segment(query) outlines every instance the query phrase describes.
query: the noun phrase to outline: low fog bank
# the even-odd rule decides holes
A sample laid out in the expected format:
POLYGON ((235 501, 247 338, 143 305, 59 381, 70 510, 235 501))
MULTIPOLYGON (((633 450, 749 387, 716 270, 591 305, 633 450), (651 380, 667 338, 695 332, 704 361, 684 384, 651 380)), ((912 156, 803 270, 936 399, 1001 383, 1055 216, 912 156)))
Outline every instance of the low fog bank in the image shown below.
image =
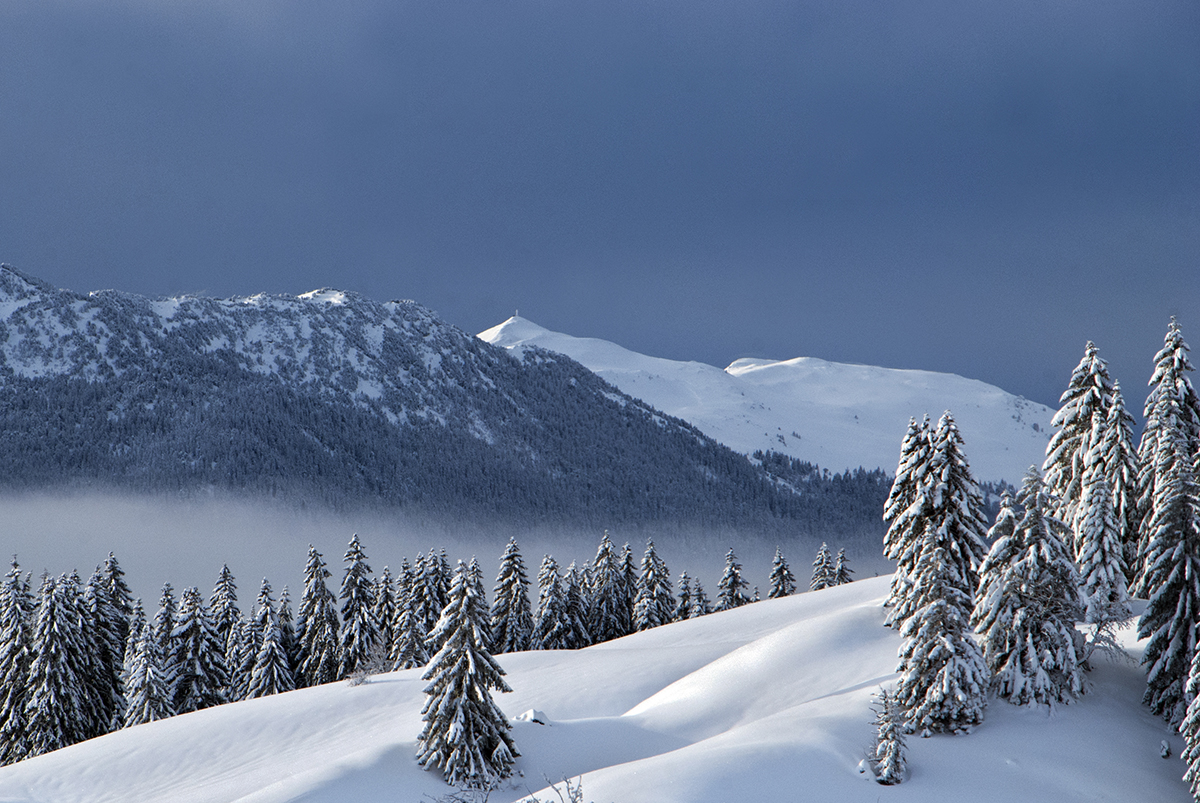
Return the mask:
MULTIPOLYGON (((573 560, 581 563, 593 556, 603 531, 568 526, 495 524, 484 522, 438 520, 381 512, 337 513, 241 499, 167 500, 157 497, 109 494, 36 494, 0 497, 0 515, 5 523, 0 535, 0 557, 16 555, 23 570, 37 576, 78 570, 85 578, 110 551, 116 554, 135 596, 141 596, 148 609, 157 603, 163 582, 170 582, 177 592, 194 584, 208 597, 222 564, 227 563, 237 579, 241 608, 249 611, 263 577, 270 579, 276 598, 286 584, 294 601, 299 597, 308 544, 321 551, 331 572, 330 587, 336 590, 341 582, 344 550, 352 534, 358 533, 375 574, 431 549, 445 549, 451 561, 477 556, 490 586, 507 539, 517 537, 532 582, 543 554, 552 554, 563 569, 573 560)), ((771 560, 778 542, 803 588, 819 541, 799 536, 784 541, 748 531, 663 524, 609 530, 617 546, 629 541, 639 561, 647 538, 651 536, 675 579, 681 570, 701 579, 712 597, 722 570, 726 551, 732 546, 744 568, 744 577, 765 596, 771 560)), ((844 546, 859 579, 891 571, 875 543, 829 543, 833 551, 844 546)))

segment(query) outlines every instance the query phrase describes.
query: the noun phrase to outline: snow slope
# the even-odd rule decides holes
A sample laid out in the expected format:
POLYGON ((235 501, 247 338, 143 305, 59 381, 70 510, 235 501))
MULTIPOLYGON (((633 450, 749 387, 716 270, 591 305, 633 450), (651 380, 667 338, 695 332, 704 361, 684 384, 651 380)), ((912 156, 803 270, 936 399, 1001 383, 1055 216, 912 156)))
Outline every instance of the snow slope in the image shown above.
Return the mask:
MULTIPOLYGON (((909 739, 910 780, 899 787, 883 788, 856 772, 871 735, 869 697, 882 684, 892 683, 899 637, 882 626, 881 604, 890 578, 881 577, 672 625, 580 651, 522 653, 500 657, 514 692, 497 698, 510 717, 538 708, 550 722, 514 721, 521 776, 491 796, 492 803, 508 803, 544 786, 544 778, 582 775, 586 799, 600 803, 726 803, 731 800, 926 801, 1190 801, 1180 760, 1158 757, 1160 739, 1170 738, 1177 753, 1181 741, 1138 703, 1145 681, 1133 664, 1100 662, 1092 673, 1093 691, 1076 704, 1049 713, 992 701, 984 724, 970 735, 909 739)), ((130 729, 0 770, 0 802, 72 803, 81 801, 315 803, 355 800, 419 801, 451 791, 413 761, 423 688, 416 670, 383 675, 357 688, 344 683, 220 707, 130 729)))
POLYGON ((947 408, 954 414, 966 443, 967 453, 977 479, 1019 481, 1030 464, 1042 465, 1054 411, 990 385, 951 374, 835 363, 808 357, 779 361, 739 359, 723 370, 699 362, 682 362, 642 355, 606 341, 555 333, 523 318, 514 317, 477 335, 485 341, 511 349, 534 346, 570 356, 625 392, 669 414, 684 419, 719 442, 741 453, 773 449, 836 471, 862 466, 895 471, 899 447, 909 419, 928 414, 935 420, 947 408))

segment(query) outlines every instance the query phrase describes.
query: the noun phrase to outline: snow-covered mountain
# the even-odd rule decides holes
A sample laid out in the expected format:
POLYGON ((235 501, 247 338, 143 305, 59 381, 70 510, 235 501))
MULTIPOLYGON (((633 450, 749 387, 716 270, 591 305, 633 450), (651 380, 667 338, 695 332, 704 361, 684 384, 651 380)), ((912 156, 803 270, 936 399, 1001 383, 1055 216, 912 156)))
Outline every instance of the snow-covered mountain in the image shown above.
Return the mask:
MULTIPOLYGON (((879 577, 660 627, 582 650, 530 652, 499 656, 513 692, 495 698, 512 722, 520 774, 490 796, 491 803, 510 803, 534 791, 542 801, 559 799, 544 789, 545 779, 582 776, 585 800, 602 803, 725 803, 742 800, 893 801, 1000 803, 1109 800, 1184 803, 1191 800, 1180 759, 1158 757, 1162 739, 1178 754, 1181 739, 1140 704, 1145 675, 1134 663, 1095 660, 1088 695, 1053 712, 992 700, 983 723, 969 735, 908 738, 909 779, 900 786, 882 788, 857 770, 872 739, 870 696, 894 681, 899 635, 883 626, 882 604, 891 578, 879 577)), ((367 685, 335 684, 221 706, 131 728, 0 769, 0 800, 4 803, 233 803, 342 803, 354 800, 426 801, 452 792, 435 773, 421 770, 413 759, 425 684, 417 669, 377 676, 367 685)))
POLYGON ((110 290, 86 294, 60 290, 4 266, 0 271, 0 490, 80 485, 189 493, 215 488, 343 505, 384 504, 430 513, 609 526, 619 521, 703 521, 722 526, 779 526, 791 532, 816 524, 797 495, 771 481, 760 469, 690 426, 625 395, 565 356, 535 350, 517 356, 481 341, 411 301, 380 303, 346 291, 322 290, 297 296, 154 299, 110 290))
POLYGON ((954 415, 965 441, 967 455, 977 479, 1018 483, 1029 465, 1042 464, 1054 410, 979 381, 943 373, 835 363, 806 356, 783 361, 739 359, 723 370, 700 362, 681 362, 639 354, 610 342, 553 332, 523 318, 514 317, 478 335, 484 341, 516 351, 532 346, 570 356, 631 396, 690 423, 719 442, 744 454, 772 449, 836 472, 861 466, 894 472, 900 444, 910 417, 935 419, 948 408, 954 415))

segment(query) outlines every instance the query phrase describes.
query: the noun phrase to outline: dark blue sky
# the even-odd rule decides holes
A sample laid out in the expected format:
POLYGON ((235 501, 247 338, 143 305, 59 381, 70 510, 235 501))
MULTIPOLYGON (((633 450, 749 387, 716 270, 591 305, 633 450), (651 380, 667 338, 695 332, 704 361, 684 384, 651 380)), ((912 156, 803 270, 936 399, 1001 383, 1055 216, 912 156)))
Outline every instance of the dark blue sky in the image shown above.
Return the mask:
POLYGON ((740 356, 800 356, 957 372, 1054 405, 1088 339, 1095 340, 1137 408, 1170 315, 1200 349, 1200 5, 1193 0, 724 0, 172 0, 5 0, 0 5, 0 260, 73 290, 115 288, 148 294, 294 292, 335 285, 381 299, 414 298, 471 332, 496 324, 514 311, 556 330, 609 339, 645 353, 722 365, 740 356))

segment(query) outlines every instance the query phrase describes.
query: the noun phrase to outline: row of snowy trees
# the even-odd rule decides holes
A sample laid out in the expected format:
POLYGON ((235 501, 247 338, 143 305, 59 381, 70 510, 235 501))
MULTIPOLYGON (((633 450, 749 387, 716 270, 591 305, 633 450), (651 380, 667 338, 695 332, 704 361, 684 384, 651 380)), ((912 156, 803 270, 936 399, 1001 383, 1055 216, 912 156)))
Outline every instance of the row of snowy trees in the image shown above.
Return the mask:
POLYGON ((1018 704, 1067 702, 1084 691, 1087 653, 1130 617, 1130 592, 1149 601, 1138 623, 1138 638, 1148 639, 1143 659, 1147 669, 1146 705, 1184 732, 1192 791, 1200 791, 1200 667, 1196 649, 1200 607, 1200 402, 1187 375, 1192 369, 1179 326, 1173 319, 1157 356, 1144 411, 1146 423, 1138 448, 1133 445, 1133 420, 1095 345, 1089 342, 1061 401, 1042 474, 1032 467, 1015 499, 1005 494, 995 524, 986 533, 981 500, 961 449, 962 442, 949 412, 935 426, 912 421, 902 445, 898 471, 885 508, 885 555, 898 564, 889 599, 889 623, 904 635, 896 702, 910 731, 962 731, 981 721, 988 691, 1018 704), (1091 644, 1075 627, 1080 621, 1092 625, 1091 644))
MULTIPOLYGON (((152 619, 132 596, 116 558, 111 555, 84 584, 76 573, 44 578, 36 594, 15 560, 0 589, 0 763, 10 763, 113 730, 237 700, 259 697, 378 671, 424 666, 444 645, 445 632, 439 625, 451 600, 454 577, 444 550, 402 561, 397 577, 386 567, 375 577, 357 535, 348 544, 339 595, 329 589, 330 572, 319 552, 310 546, 296 615, 286 586, 277 600, 266 578, 248 615, 239 611, 236 582, 228 567, 223 567, 207 603, 194 586, 177 597, 170 583, 164 586, 152 619)), ((618 551, 605 531, 594 560, 561 571, 553 557, 545 556, 539 570, 536 606, 530 600, 531 586, 517 542, 510 540, 502 557, 490 607, 476 560, 467 565, 472 592, 487 613, 478 629, 478 648, 490 654, 532 649, 572 649, 755 601, 731 548, 713 601, 700 582, 681 572, 675 594, 666 565, 650 540, 638 565, 628 544, 618 551)), ((814 562, 813 589, 847 581, 851 573, 841 552, 835 561, 824 544, 814 562)), ((777 549, 769 579, 771 598, 795 593, 796 580, 781 552, 777 549)))

